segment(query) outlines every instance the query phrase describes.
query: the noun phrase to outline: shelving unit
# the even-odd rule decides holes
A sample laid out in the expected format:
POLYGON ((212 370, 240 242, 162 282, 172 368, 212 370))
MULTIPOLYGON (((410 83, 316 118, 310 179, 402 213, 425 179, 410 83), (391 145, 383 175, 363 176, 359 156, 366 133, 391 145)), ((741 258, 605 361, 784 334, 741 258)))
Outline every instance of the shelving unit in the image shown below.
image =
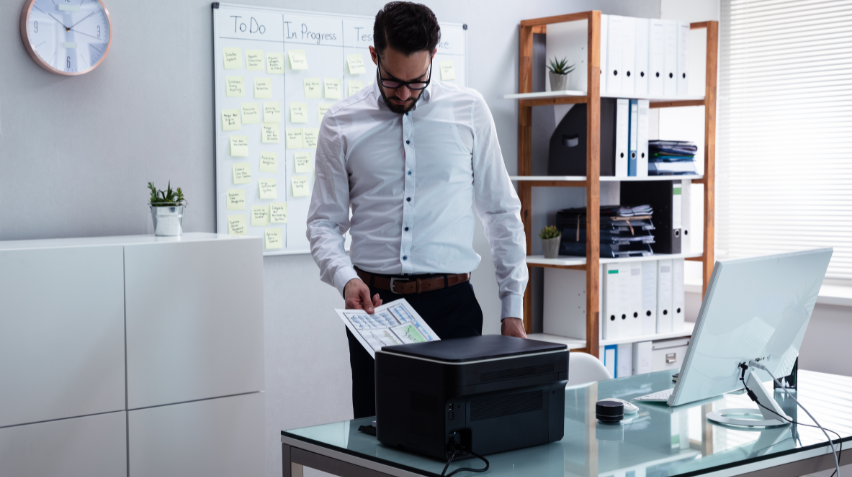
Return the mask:
MULTIPOLYGON (((685 322, 682 330, 675 332, 652 334, 654 335, 643 335, 619 338, 610 340, 599 340, 599 346, 615 345, 627 343, 634 343, 646 341, 659 340, 687 337, 692 335, 695 324, 690 322, 685 322)), ((570 350, 584 351, 587 345, 586 340, 541 333, 529 334, 527 338, 558 343, 567 345, 570 350)))
MULTIPOLYGON (((691 23, 691 29, 705 29, 707 36, 706 47, 705 94, 701 97, 662 98, 630 95, 602 96, 600 92, 600 10, 520 21, 520 40, 519 92, 504 96, 519 102, 518 127, 518 175, 512 178, 517 184, 522 207, 521 213, 526 235, 528 254, 532 247, 532 187, 585 187, 587 209, 587 257, 569 257, 549 259, 529 255, 527 259, 527 266, 586 270, 586 340, 571 340, 573 348, 597 356, 601 345, 612 344, 599 339, 599 319, 600 265, 609 261, 635 261, 656 258, 646 257, 623 259, 601 259, 599 255, 600 199, 600 183, 608 181, 659 180, 675 180, 692 179, 692 183, 704 184, 704 253, 682 254, 685 259, 700 261, 704 264, 702 294, 706 289, 714 263, 715 155, 716 86, 718 39, 718 21, 691 23), (600 127, 589 127, 586 133, 587 155, 587 176, 531 176, 532 164, 532 108, 536 106, 587 103, 587 124, 600 124, 600 97, 650 99, 650 108, 704 106, 704 174, 696 176, 630 178, 600 177, 600 127), (532 92, 533 65, 533 34, 546 34, 548 24, 570 22, 587 21, 587 91, 532 92)), ((531 332, 531 287, 527 286, 524 298, 524 321, 527 332, 531 332)), ((632 337, 625 342, 663 339, 670 334, 658 334, 644 337, 632 337)), ((689 336, 692 328, 688 331, 678 332, 678 336, 689 336)), ((656 259, 674 257, 657 255, 656 259)))

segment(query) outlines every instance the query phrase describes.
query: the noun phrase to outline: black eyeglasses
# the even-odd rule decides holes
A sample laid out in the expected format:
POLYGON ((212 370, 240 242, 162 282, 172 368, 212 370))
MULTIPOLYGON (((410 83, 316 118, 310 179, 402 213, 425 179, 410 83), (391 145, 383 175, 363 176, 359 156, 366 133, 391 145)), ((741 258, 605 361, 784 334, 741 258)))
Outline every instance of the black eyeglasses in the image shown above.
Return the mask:
POLYGON ((407 86, 410 90, 424 90, 431 82, 432 60, 430 57, 429 75, 425 81, 415 81, 411 82, 392 79, 386 79, 381 76, 381 65, 380 67, 381 58, 378 56, 377 69, 377 80, 385 87, 391 89, 397 89, 403 86, 407 86))

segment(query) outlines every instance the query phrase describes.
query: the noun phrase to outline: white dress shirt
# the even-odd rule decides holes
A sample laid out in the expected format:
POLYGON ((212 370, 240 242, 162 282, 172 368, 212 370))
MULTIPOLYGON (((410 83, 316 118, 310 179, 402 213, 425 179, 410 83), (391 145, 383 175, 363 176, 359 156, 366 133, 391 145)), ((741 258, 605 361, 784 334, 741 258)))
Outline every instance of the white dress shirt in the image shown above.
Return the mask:
POLYGON ((390 111, 384 103, 376 83, 331 107, 322 121, 316 153, 316 176, 307 225, 307 233, 313 257, 319 266, 322 280, 337 287, 342 294, 346 282, 357 277, 353 264, 368 272, 391 275, 440 273, 447 274, 471 272, 478 266, 481 257, 473 250, 474 218, 472 207, 474 201, 490 244, 502 306, 502 317, 522 318, 523 295, 528 279, 525 257, 526 240, 520 216, 520 202, 506 170, 490 111, 479 92, 448 83, 434 82, 425 89, 415 109, 403 115, 390 111), (351 232, 351 258, 345 253, 343 233, 351 232))

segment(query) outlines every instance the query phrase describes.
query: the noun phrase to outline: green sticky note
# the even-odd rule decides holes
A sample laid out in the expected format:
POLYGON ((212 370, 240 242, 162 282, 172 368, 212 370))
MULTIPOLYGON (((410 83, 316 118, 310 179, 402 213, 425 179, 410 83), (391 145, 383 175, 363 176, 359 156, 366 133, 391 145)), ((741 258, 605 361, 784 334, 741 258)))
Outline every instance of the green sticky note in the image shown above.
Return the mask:
POLYGON ((348 84, 348 95, 346 96, 350 96, 356 93, 361 90, 364 86, 364 82, 359 80, 350 80, 348 84))
POLYGON ((277 199, 277 186, 275 178, 260 178, 259 181, 259 194, 261 199, 277 199))
POLYGON ((309 173, 311 170, 311 152, 297 152, 294 154, 295 170, 296 173, 309 173))
POLYGON ((284 74, 284 53, 267 53, 267 66, 266 70, 267 74, 284 74))
POLYGON ((263 102, 264 114, 264 123, 281 123, 281 106, 280 102, 263 102))
POLYGON ((340 79, 331 79, 327 78, 324 80, 325 92, 325 98, 330 99, 341 99, 340 84, 340 79))
POLYGON ((265 243, 266 249, 270 250, 275 249, 283 249, 283 229, 279 228, 266 228, 265 231, 265 243))
POLYGON ((272 82, 270 78, 260 77, 262 78, 255 78, 254 96, 261 99, 272 98, 272 82))
POLYGON ((289 50, 288 53, 291 69, 296 70, 307 70, 308 66, 306 56, 304 50, 289 50))
POLYGON ((227 190, 226 197, 227 202, 226 207, 227 210, 245 210, 245 194, 244 190, 240 189, 231 189, 227 190))
POLYGON ((270 204, 270 223, 287 223, 287 203, 276 203, 274 202, 270 204))
POLYGON ((317 148, 319 130, 318 128, 304 128, 304 147, 309 148, 317 148))
POLYGON ((228 70, 235 69, 240 69, 243 67, 242 62, 241 48, 237 47, 230 48, 223 48, 224 69, 228 70))
POLYGON ((228 230, 230 235, 246 235, 247 230, 246 223, 246 215, 232 215, 228 217, 228 230))
POLYGON ((320 78, 312 78, 304 80, 304 90, 306 99, 317 99, 321 97, 322 91, 322 82, 320 78))
POLYGON ((245 184, 251 182, 251 178, 250 163, 237 163, 233 165, 233 178, 234 184, 245 184))
POLYGON ((325 115, 330 108, 333 104, 331 103, 319 103, 318 108, 318 114, 319 122, 323 122, 322 121, 325 115))
POLYGON ((441 77, 442 81, 447 81, 454 80, 455 78, 454 64, 452 60, 446 60, 440 62, 440 67, 441 77))
POLYGON ((287 138, 286 147, 289 149, 299 149, 304 148, 303 135, 303 128, 287 128, 286 131, 287 138))
POLYGON ((290 104, 290 121, 293 123, 307 123, 307 103, 302 103, 294 102, 290 104))
POLYGON ((263 71, 263 64, 264 54, 263 50, 246 50, 246 69, 250 71, 263 71))
POLYGON ((278 155, 274 152, 263 152, 263 150, 260 154, 260 163, 259 170, 262 172, 277 173, 277 161, 278 155))
POLYGON ((260 109, 258 103, 241 103, 242 117, 242 124, 255 124, 260 123, 260 109))
POLYGON ((264 205, 257 206, 251 206, 251 226, 267 227, 269 220, 269 207, 264 205))
POLYGON ((226 97, 244 97, 244 76, 226 76, 226 97))
POLYGON ((230 155, 236 157, 248 157, 249 153, 248 142, 248 136, 230 136, 230 155))
POLYGON ((262 128, 262 142, 267 143, 274 144, 279 143, 279 123, 263 123, 262 128))
POLYGON ((222 117, 222 127, 224 131, 232 131, 241 129, 240 115, 240 111, 236 109, 224 109, 221 111, 222 117))
POLYGON ((349 73, 353 75, 361 74, 365 73, 365 70, 363 58, 361 54, 351 54, 347 56, 347 61, 349 73))
POLYGON ((292 192, 294 197, 303 197, 309 194, 308 186, 309 180, 309 176, 294 176, 292 179, 292 192))

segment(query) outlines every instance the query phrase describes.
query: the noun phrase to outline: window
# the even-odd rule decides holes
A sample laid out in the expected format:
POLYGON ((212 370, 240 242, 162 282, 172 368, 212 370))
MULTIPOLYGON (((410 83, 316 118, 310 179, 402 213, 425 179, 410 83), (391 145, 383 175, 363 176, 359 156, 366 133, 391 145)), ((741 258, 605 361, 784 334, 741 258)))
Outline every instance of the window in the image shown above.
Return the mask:
POLYGON ((852 0, 721 0, 719 85, 718 98, 716 246, 718 258, 731 258, 820 247, 835 247, 826 278, 852 284, 852 0))

